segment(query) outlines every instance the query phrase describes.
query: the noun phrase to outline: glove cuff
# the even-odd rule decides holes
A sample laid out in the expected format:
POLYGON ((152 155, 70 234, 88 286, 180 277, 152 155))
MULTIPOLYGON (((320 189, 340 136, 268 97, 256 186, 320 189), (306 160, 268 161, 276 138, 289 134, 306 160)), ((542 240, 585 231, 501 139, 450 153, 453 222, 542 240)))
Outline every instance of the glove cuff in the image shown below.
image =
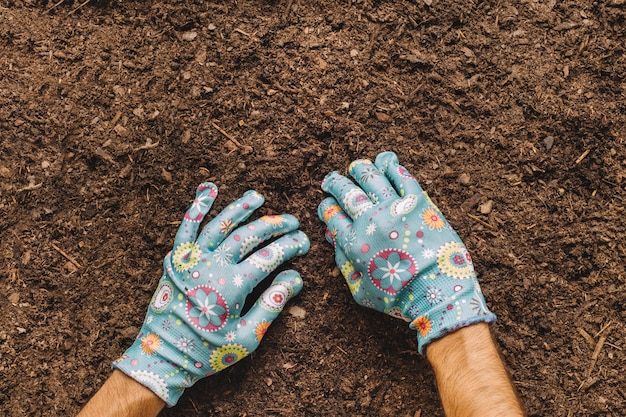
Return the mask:
POLYGON ((470 325, 481 322, 491 323, 496 321, 496 315, 489 310, 477 284, 474 290, 468 294, 460 295, 450 302, 442 303, 424 313, 413 320, 409 327, 417 331, 418 350, 420 354, 424 355, 427 345, 451 332, 470 325))
POLYGON ((177 350, 167 346, 167 342, 160 338, 155 333, 143 332, 148 329, 142 329, 139 336, 133 344, 122 356, 112 364, 112 368, 117 369, 152 391, 166 403, 168 407, 175 406, 185 389, 191 386, 200 379, 196 365, 190 357, 177 354, 177 350))

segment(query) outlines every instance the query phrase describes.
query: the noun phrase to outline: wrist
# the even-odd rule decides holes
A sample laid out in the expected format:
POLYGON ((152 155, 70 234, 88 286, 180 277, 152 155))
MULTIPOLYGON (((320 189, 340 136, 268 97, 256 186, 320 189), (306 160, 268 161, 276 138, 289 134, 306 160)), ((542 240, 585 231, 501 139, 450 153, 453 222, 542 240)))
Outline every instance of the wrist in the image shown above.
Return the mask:
POLYGON ((446 415, 450 417, 464 416, 463 417, 521 416, 525 415, 521 403, 498 351, 489 327, 486 323, 477 323, 449 333, 443 337, 433 341, 426 350, 426 355, 435 373, 438 387, 446 415))
POLYGON ((114 370, 110 377, 83 409, 80 413, 78 417, 111 417, 128 416, 141 417, 156 417, 165 405, 165 402, 150 390, 133 379, 118 370, 114 370))

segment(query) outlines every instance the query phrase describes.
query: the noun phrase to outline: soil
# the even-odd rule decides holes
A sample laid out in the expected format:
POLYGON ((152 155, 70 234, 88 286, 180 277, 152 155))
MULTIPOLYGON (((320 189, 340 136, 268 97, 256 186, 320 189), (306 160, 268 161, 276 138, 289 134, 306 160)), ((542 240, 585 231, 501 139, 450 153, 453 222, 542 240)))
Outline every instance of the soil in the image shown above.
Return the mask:
POLYGON ((384 150, 394 150, 446 215, 471 251, 487 302, 498 317, 493 331, 529 416, 626 416, 626 306, 625 238, 626 114, 625 1, 621 0, 430 1, 202 0, 71 2, 0 0, 0 414, 4 416, 74 416, 110 374, 110 366, 136 336, 179 222, 199 182, 211 180, 221 189, 213 214, 251 188, 267 196, 260 214, 288 212, 298 216, 312 243, 310 254, 291 263, 305 277, 305 290, 290 304, 304 309, 306 317, 285 312, 273 325, 258 350, 239 364, 188 389, 176 408, 164 410, 162 416, 443 416, 433 374, 426 360, 417 354, 415 335, 404 322, 355 305, 339 273, 315 210, 323 195, 319 185, 325 173, 384 150))

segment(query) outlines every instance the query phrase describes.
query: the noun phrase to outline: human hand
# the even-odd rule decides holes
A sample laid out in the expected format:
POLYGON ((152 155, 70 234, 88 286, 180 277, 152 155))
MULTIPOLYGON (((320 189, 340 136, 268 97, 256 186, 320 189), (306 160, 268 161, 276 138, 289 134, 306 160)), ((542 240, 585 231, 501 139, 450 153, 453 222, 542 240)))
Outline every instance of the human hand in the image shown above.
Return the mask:
POLYGON ((173 250, 164 258, 164 272, 152 299, 143 325, 135 342, 113 366, 150 389, 170 406, 175 405, 184 390, 203 377, 212 375, 239 361, 257 348, 269 326, 282 310, 288 300, 299 293, 303 285, 299 274, 293 270, 281 272, 245 315, 240 317, 246 298, 258 283, 293 256, 305 254, 309 248, 309 240, 303 232, 295 230, 299 227, 298 219, 288 214, 263 217, 238 228, 239 224, 249 218, 263 203, 263 197, 255 191, 247 191, 243 197, 229 205, 203 228, 198 236, 199 225, 217 197, 217 187, 211 183, 203 183, 198 187, 195 200, 187 212, 176 235, 173 250), (261 243, 278 236, 275 241, 253 252, 261 243))
POLYGON ((322 189, 332 195, 321 202, 317 213, 327 227, 327 239, 334 245, 336 263, 346 280, 354 299, 359 304, 410 321, 410 328, 418 330, 418 351, 423 354, 427 345, 432 341, 456 329, 478 322, 493 322, 496 317, 487 308, 479 286, 469 253, 459 237, 408 170, 400 165, 394 152, 385 152, 378 155, 374 163, 368 160, 357 160, 350 165, 348 171, 359 185, 335 171, 328 174, 322 184, 322 189))

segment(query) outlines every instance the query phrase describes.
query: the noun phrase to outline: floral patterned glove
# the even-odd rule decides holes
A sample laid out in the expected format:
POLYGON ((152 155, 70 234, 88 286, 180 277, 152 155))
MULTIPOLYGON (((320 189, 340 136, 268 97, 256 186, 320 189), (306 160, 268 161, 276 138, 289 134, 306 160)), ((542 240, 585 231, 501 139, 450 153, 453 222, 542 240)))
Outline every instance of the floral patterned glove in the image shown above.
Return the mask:
POLYGON ((411 328, 417 330, 418 350, 423 354, 428 343, 456 329, 478 322, 492 322, 497 318, 487 308, 479 287, 470 256, 461 240, 411 174, 399 164, 397 157, 393 152, 384 152, 377 156, 375 164, 368 160, 357 160, 350 165, 349 172, 359 185, 355 185, 350 179, 335 172, 328 174, 322 184, 322 189, 334 196, 324 199, 318 209, 318 215, 327 226, 327 238, 335 247, 336 262, 346 280, 351 293, 358 304, 407 320, 411 328))
POLYGON ((244 316, 240 315, 246 299, 256 285, 282 264, 294 256, 305 254, 309 248, 309 240, 303 232, 295 230, 300 226, 295 217, 288 215, 265 216, 244 226, 234 229, 263 204, 263 197, 255 191, 249 191, 240 199, 231 204, 205 226, 198 237, 197 233, 200 224, 217 195, 217 187, 211 183, 203 183, 198 187, 195 200, 185 216, 176 236, 173 251, 165 257, 163 275, 151 301, 144 323, 135 342, 113 366, 150 389, 170 406, 175 405, 184 390, 203 377, 212 375, 239 361, 256 349, 269 326, 282 310, 286 302, 302 289, 302 280, 296 271, 286 271, 278 274, 271 285, 244 316), (277 240, 253 252, 255 248, 267 240, 282 235, 277 240))

